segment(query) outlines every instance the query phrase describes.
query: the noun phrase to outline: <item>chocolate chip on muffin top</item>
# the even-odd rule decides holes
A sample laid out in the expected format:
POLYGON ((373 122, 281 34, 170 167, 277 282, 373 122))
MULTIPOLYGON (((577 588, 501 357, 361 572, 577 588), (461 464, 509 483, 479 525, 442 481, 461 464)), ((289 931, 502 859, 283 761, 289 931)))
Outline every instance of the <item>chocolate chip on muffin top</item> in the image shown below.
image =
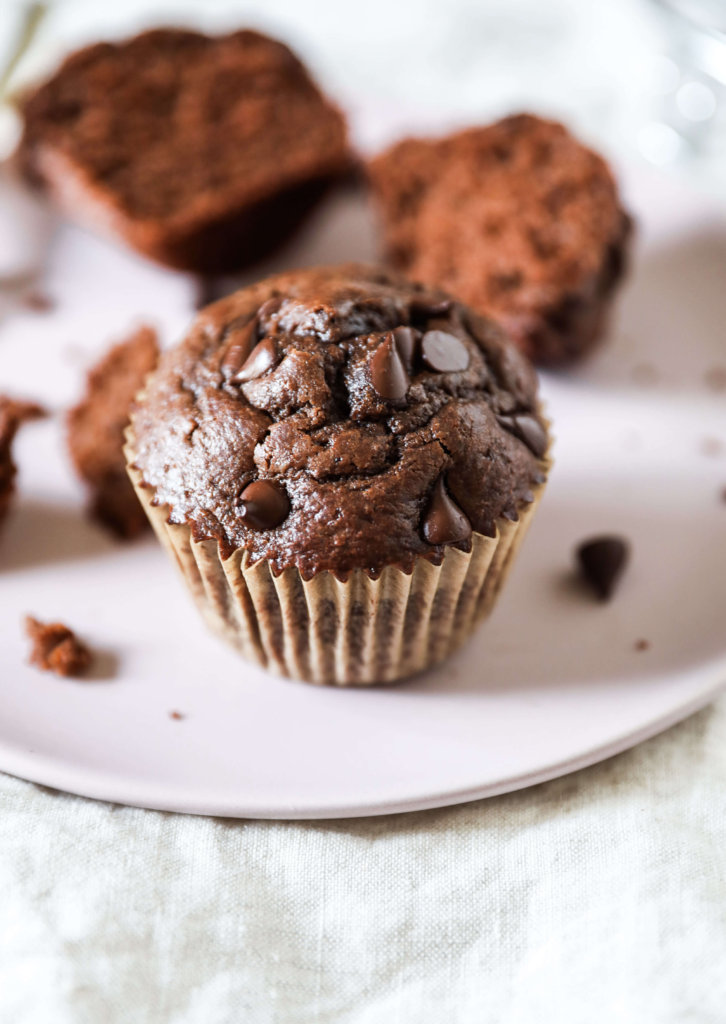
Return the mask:
POLYGON ((389 564, 409 568, 418 554, 440 562, 447 545, 469 548, 473 531, 493 536, 499 517, 515 519, 522 504, 532 500, 532 487, 542 481, 547 434, 537 412, 535 373, 498 327, 442 294, 371 266, 352 265, 291 272, 246 288, 210 306, 199 315, 186 339, 164 356, 134 410, 132 443, 136 466, 159 504, 168 505, 170 522, 189 523, 196 539, 216 538, 226 556, 239 547, 253 560, 268 559, 277 572, 294 565, 307 577, 328 569, 341 576, 358 567, 376 573, 389 564))

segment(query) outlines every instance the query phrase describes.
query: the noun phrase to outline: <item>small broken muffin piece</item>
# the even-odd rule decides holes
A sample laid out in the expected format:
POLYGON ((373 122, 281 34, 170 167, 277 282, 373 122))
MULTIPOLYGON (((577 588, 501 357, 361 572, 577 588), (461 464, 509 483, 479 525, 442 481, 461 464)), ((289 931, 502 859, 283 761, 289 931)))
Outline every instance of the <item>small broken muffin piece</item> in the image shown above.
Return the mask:
POLYGON ((123 453, 124 431, 128 423, 130 404, 141 388, 146 377, 155 367, 159 356, 157 332, 145 325, 127 339, 115 345, 88 374, 85 398, 69 412, 67 424, 69 451, 78 474, 88 485, 92 495, 90 507, 91 515, 121 538, 129 540, 147 529, 148 521, 136 497, 126 472, 123 453))
POLYGON ((27 179, 44 189, 70 216, 106 234, 121 238, 141 253, 161 263, 201 274, 221 274, 258 262, 286 242, 334 184, 349 175, 353 163, 343 114, 322 94, 301 61, 283 44, 256 31, 242 30, 214 38, 188 29, 153 29, 126 41, 91 45, 69 56, 57 72, 23 103, 24 132, 19 151, 20 163, 27 179))
POLYGON ((83 675, 90 666, 92 659, 90 650, 75 634, 70 628, 59 622, 43 623, 28 615, 25 620, 26 633, 31 641, 30 663, 45 671, 51 671, 61 676, 70 677, 83 675))
POLYGON ((387 260, 414 279, 446 289, 481 313, 498 320, 527 355, 542 365, 564 364, 587 353, 604 333, 611 300, 624 272, 632 221, 622 207, 611 169, 599 155, 582 145, 561 124, 524 114, 434 140, 408 139, 397 143, 370 163, 369 175, 381 215, 387 260))
POLYGON ((7 514, 14 490, 17 469, 12 457, 12 444, 19 428, 26 421, 45 417, 46 411, 37 403, 16 400, 6 396, 0 396, 0 524, 7 514))

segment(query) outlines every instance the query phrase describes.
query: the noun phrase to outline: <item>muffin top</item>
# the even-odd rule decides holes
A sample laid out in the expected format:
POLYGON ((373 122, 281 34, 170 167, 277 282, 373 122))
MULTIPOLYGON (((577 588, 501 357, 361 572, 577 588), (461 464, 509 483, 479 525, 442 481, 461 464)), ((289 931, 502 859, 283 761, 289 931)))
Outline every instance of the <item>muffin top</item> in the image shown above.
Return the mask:
POLYGON ((168 505, 170 523, 188 523, 196 540, 216 538, 225 557, 243 547, 251 560, 268 559, 276 573, 294 565, 306 578, 327 569, 342 578, 357 567, 375 574, 391 563, 408 571, 419 554, 439 563, 448 544, 468 551, 473 531, 494 536, 498 517, 516 519, 522 504, 533 500, 532 487, 544 479, 547 432, 537 412, 536 375, 499 327, 441 293, 375 267, 351 264, 286 273, 245 288, 204 309, 181 344, 166 352, 132 411, 134 464, 155 494, 155 503, 168 505))

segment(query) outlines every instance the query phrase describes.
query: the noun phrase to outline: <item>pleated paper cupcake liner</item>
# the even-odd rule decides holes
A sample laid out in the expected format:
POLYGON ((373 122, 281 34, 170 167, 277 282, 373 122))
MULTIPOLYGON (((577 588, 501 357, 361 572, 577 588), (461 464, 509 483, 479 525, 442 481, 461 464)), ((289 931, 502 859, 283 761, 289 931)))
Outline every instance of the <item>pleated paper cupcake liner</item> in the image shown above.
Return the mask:
POLYGON ((279 674, 319 684, 364 685, 393 682, 439 663, 460 646, 491 610, 544 489, 544 484, 534 489, 534 500, 520 510, 518 521, 499 519, 494 538, 474 533, 469 553, 449 547, 439 565, 420 555, 409 573, 390 565, 373 579, 364 569, 355 570, 343 581, 327 570, 306 581, 296 568, 288 568, 276 575, 267 559, 251 563, 247 550, 239 549, 223 560, 215 540, 196 541, 187 525, 170 523, 168 506, 154 504, 154 489, 144 484, 136 467, 132 428, 128 428, 125 452, 131 481, 159 539, 177 565, 209 627, 236 647, 247 659, 279 674))

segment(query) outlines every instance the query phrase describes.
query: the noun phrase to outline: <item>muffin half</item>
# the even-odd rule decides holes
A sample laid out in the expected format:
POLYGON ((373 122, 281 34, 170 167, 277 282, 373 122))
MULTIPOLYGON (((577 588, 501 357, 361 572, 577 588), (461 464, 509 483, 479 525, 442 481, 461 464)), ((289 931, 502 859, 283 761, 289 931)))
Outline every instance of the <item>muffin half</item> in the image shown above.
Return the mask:
POLYGON ((208 622, 252 659, 279 672, 319 683, 365 684, 395 680, 440 661, 466 637, 491 606, 542 489, 547 471, 548 432, 538 412, 536 374, 498 327, 444 295, 372 266, 347 265, 282 274, 233 294, 202 311, 184 342, 166 353, 135 404, 125 447, 130 475, 153 526, 179 566, 208 622))
POLYGON ((72 217, 97 230, 122 239, 148 257, 173 267, 204 273, 228 272, 263 259, 286 241, 334 184, 349 173, 352 161, 343 114, 324 97, 301 62, 284 44, 254 31, 240 30, 218 38, 180 29, 155 29, 119 43, 99 43, 72 54, 52 77, 25 98, 22 107, 24 131, 18 157, 27 178, 44 189, 72 217))
POLYGON ((440 139, 408 139, 397 143, 370 163, 369 172, 384 231, 386 255, 391 265, 421 281, 442 285, 483 314, 496 318, 528 356, 542 365, 564 365, 589 353, 605 332, 612 302, 625 271, 632 223, 622 204, 613 174, 601 156, 581 144, 562 125, 530 115, 516 115, 487 126, 468 129, 440 139))

